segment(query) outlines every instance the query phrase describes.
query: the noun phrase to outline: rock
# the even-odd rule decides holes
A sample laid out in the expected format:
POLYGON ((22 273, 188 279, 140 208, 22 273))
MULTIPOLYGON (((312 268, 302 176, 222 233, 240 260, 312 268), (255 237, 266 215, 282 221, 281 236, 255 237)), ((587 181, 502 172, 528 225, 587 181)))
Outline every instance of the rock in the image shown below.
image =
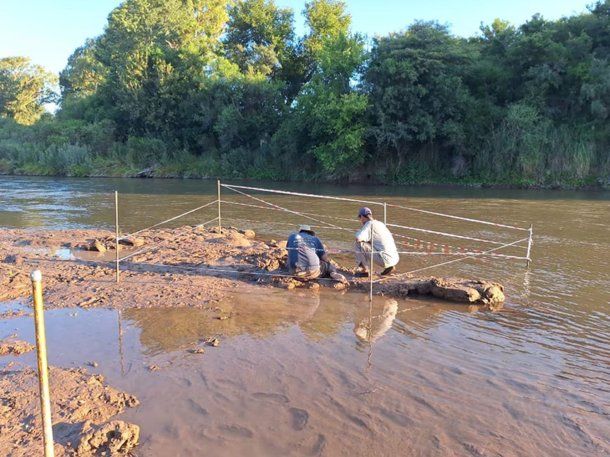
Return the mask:
POLYGON ((100 241, 96 239, 89 246, 89 250, 92 251, 96 251, 102 253, 106 252, 107 250, 106 246, 100 241))
POLYGON ((23 265, 24 261, 23 257, 21 255, 15 254, 10 254, 12 255, 7 255, 4 259, 4 263, 11 264, 13 264, 18 267, 23 265))
POLYGON ((94 361, 88 361, 90 362, 86 362, 86 365, 91 367, 96 368, 98 367, 98 363, 94 361))
POLYGON ((135 177, 140 178, 150 178, 154 177, 154 171, 155 171, 154 167, 148 167, 135 174, 135 177))
POLYGON ((193 354, 204 354, 206 349, 198 347, 196 348, 191 349, 187 352, 189 352, 193 354))
POLYGON ((83 427, 83 431, 75 454, 79 456, 102 455, 114 456, 128 454, 138 443, 140 430, 137 425, 118 420, 99 425, 95 425, 88 420, 83 427))
POLYGON ((29 343, 21 340, 6 339, 0 341, 0 356, 7 355, 13 355, 17 356, 27 352, 31 351, 36 348, 29 343))
POLYGON ((220 340, 217 338, 210 338, 205 342, 209 345, 214 347, 218 347, 220 343, 220 340))
POLYGON ((126 237, 128 238, 123 238, 119 240, 119 244, 120 244, 133 247, 140 247, 144 245, 145 243, 143 239, 134 237, 126 237))
POLYGON ((156 371, 160 369, 160 367, 159 366, 155 364, 152 364, 147 367, 149 371, 156 371))
POLYGON ((240 232, 241 233, 247 238, 250 239, 254 239, 255 237, 256 236, 254 231, 249 229, 247 229, 240 232))
POLYGON ((311 290, 319 290, 320 288, 320 284, 316 282, 311 282, 310 284, 309 282, 308 288, 311 290))

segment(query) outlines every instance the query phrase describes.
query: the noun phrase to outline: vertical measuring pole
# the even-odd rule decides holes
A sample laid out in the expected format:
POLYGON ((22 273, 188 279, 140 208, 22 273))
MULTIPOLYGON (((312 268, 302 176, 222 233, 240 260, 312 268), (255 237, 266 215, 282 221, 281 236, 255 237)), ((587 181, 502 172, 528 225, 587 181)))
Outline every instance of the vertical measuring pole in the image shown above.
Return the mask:
POLYGON ((388 225, 387 224, 387 203, 385 202, 383 203, 384 217, 384 224, 388 225))
POLYGON ((218 214, 218 224, 219 232, 222 232, 221 213, 221 182, 219 178, 217 181, 217 194, 218 214))
POLYGON ((119 220, 118 197, 118 191, 115 191, 115 244, 116 242, 115 249, 115 257, 116 279, 116 283, 119 283, 120 279, 119 253, 119 220))
POLYGON ((373 298, 373 282, 374 254, 375 250, 374 245, 374 229, 373 222, 371 219, 371 257, 369 274, 370 276, 370 284, 369 299, 371 304, 372 304, 373 298))
POLYGON ((40 270, 36 270, 31 273, 34 307, 35 329, 36 338, 40 401, 43 427, 44 457, 54 457, 54 451, 49 387, 45 329, 42 290, 42 275, 40 270))
POLYGON ((531 260, 530 253, 531 255, 531 250, 533 239, 533 226, 531 223, 529 230, 528 244, 527 248, 526 259, 527 257, 526 263, 526 267, 529 268, 530 266, 531 260))

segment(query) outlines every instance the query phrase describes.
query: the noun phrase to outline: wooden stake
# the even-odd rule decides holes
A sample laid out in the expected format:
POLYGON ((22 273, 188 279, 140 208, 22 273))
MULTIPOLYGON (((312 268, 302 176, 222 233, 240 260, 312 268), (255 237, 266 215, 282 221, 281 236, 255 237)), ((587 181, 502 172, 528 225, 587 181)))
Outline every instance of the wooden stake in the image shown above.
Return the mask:
POLYGON ((219 178, 217 181, 217 194, 218 214, 218 226, 220 234, 222 232, 221 215, 221 182, 219 178))
POLYGON ((54 450, 49 389, 47 356, 42 291, 42 275, 40 270, 36 270, 31 273, 34 307, 35 328, 37 352, 37 357, 39 381, 40 402, 43 427, 44 457, 54 457, 54 450))
POLYGON ((371 304, 373 300, 373 280, 374 254, 375 250, 374 245, 374 227, 372 219, 371 222, 371 251, 370 272, 369 270, 370 278, 370 285, 369 298, 371 304))
POLYGON ((119 253, 119 220, 118 197, 118 191, 115 191, 115 243, 116 243, 115 247, 115 251, 116 257, 115 255, 116 269, 116 283, 119 283, 120 279, 119 253))

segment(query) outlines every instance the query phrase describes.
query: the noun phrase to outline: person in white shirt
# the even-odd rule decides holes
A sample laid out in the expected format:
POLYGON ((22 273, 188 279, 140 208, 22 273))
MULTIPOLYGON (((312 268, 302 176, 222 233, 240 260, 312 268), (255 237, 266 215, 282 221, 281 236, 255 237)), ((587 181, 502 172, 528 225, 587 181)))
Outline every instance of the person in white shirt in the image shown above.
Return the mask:
POLYGON ((361 276, 368 276, 371 263, 371 253, 373 250, 373 262, 378 265, 384 268, 380 275, 388 275, 394 270, 399 261, 399 257, 393 237, 391 233, 383 222, 374 219, 371 211, 367 206, 359 209, 358 218, 362 225, 361 229, 356 234, 355 252, 356 258, 356 262, 361 276))

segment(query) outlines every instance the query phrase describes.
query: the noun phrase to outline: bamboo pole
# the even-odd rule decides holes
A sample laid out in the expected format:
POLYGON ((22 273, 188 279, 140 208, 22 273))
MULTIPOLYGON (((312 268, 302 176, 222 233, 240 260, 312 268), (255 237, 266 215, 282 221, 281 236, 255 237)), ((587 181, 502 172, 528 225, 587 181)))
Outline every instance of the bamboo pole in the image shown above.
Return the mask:
POLYGON ((118 191, 115 191, 115 244, 116 242, 115 249, 115 256, 116 278, 116 283, 120 283, 119 247, 119 220, 118 197, 118 191))
POLYGON ((374 245, 374 227, 372 219, 371 222, 371 257, 369 274, 370 278, 370 284, 369 299, 371 304, 372 304, 373 298, 373 282, 374 254, 375 250, 374 245))
POLYGON ((220 234, 222 232, 221 213, 221 182, 219 178, 217 181, 217 194, 218 214, 218 226, 220 234))
POLYGON ((40 270, 36 270, 31 273, 34 307, 35 328, 37 352, 37 358, 39 381, 40 402, 43 427, 44 457, 54 457, 54 451, 49 387, 45 329, 42 290, 42 275, 40 270))
POLYGON ((531 249, 533 241, 533 226, 534 225, 530 224, 529 231, 528 243, 526 257, 527 258, 526 263, 526 267, 528 268, 530 267, 531 259, 530 255, 531 253, 531 249))

